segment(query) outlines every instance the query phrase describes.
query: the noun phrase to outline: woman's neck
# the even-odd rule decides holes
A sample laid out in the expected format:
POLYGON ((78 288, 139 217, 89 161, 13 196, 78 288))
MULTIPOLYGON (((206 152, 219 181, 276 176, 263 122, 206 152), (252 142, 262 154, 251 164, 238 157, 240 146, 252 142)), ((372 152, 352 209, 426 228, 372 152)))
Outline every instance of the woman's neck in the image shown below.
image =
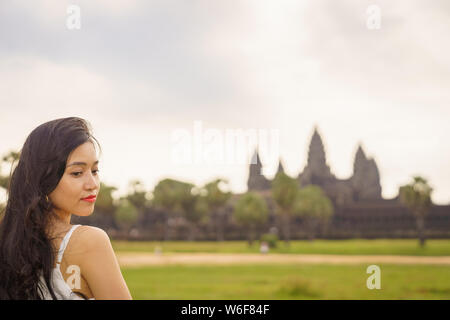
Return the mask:
POLYGON ((71 213, 65 212, 56 209, 52 212, 54 212, 54 215, 53 215, 55 219, 54 219, 58 224, 69 225, 70 225, 71 217, 71 213))
POLYGON ((48 226, 48 230, 50 235, 53 236, 57 236, 61 233, 65 233, 69 227, 71 227, 70 221, 71 215, 72 214, 64 214, 55 210, 50 216, 51 217, 48 226))

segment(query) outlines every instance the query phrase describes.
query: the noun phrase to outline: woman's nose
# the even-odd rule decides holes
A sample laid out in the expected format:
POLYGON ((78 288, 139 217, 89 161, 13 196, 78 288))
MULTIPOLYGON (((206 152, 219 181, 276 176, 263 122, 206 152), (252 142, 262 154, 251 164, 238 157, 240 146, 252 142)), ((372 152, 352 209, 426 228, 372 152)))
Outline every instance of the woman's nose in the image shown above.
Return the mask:
POLYGON ((88 177, 85 186, 86 188, 91 190, 94 189, 98 189, 99 185, 99 182, 97 176, 95 176, 91 173, 87 175, 88 177))

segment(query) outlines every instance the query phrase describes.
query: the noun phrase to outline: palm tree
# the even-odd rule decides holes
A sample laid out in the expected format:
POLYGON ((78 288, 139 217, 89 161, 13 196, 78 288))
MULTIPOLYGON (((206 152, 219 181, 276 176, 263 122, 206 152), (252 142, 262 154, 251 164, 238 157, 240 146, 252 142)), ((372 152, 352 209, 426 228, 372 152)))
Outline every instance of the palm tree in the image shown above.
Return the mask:
POLYGON ((263 197, 255 193, 251 192, 247 192, 238 200, 234 208, 233 214, 235 219, 237 223, 249 227, 248 238, 248 242, 251 247, 253 241, 255 237, 255 230, 259 225, 263 224, 267 221, 268 217, 268 208, 266 202, 263 197))
POLYGON ((332 203, 319 186, 309 185, 298 190, 298 196, 295 213, 303 218, 306 223, 308 232, 309 233, 308 238, 311 242, 314 240, 317 227, 320 224, 326 224, 334 212, 332 203))
POLYGON ((295 179, 290 177, 283 172, 279 171, 272 182, 272 196, 275 202, 276 206, 276 213, 281 216, 282 224, 282 230, 284 237, 286 245, 289 245, 290 237, 290 228, 291 218, 294 213, 295 209, 295 204, 297 200, 299 187, 298 181, 295 179))
POLYGON ((414 215, 416 220, 416 225, 418 233, 419 241, 420 246, 423 247, 425 244, 425 217, 428 213, 432 205, 431 194, 433 189, 429 186, 427 180, 419 176, 415 176, 410 184, 405 185, 400 187, 399 193, 399 197, 402 204, 406 206, 414 215))

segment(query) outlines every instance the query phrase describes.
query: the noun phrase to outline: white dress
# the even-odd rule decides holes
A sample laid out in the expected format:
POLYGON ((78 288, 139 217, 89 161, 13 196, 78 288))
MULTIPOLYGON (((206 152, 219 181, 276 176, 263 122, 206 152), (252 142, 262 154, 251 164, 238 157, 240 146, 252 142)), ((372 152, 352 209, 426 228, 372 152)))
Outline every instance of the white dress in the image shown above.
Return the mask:
MULTIPOLYGON (((86 300, 73 292, 69 285, 65 282, 60 270, 60 265, 62 258, 64 252, 66 248, 71 236, 73 231, 81 225, 73 225, 64 237, 59 249, 58 253, 56 266, 53 270, 51 279, 54 292, 58 300, 86 300)), ((41 275, 39 286, 42 288, 43 294, 43 299, 48 300, 53 300, 44 279, 41 275)), ((92 298, 88 300, 96 300, 92 298)))

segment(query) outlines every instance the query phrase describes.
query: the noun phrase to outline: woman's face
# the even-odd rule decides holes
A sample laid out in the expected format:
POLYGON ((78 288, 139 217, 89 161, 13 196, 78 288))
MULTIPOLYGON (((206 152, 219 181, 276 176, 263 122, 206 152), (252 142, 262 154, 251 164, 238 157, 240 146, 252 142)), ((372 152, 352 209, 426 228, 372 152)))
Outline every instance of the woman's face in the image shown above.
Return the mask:
POLYGON ((68 158, 65 171, 56 188, 49 194, 49 198, 58 213, 63 215, 74 214, 78 216, 89 216, 94 211, 95 200, 88 201, 82 199, 91 196, 99 194, 100 182, 98 172, 98 161, 95 148, 92 142, 86 142, 75 149, 71 152, 68 158))

